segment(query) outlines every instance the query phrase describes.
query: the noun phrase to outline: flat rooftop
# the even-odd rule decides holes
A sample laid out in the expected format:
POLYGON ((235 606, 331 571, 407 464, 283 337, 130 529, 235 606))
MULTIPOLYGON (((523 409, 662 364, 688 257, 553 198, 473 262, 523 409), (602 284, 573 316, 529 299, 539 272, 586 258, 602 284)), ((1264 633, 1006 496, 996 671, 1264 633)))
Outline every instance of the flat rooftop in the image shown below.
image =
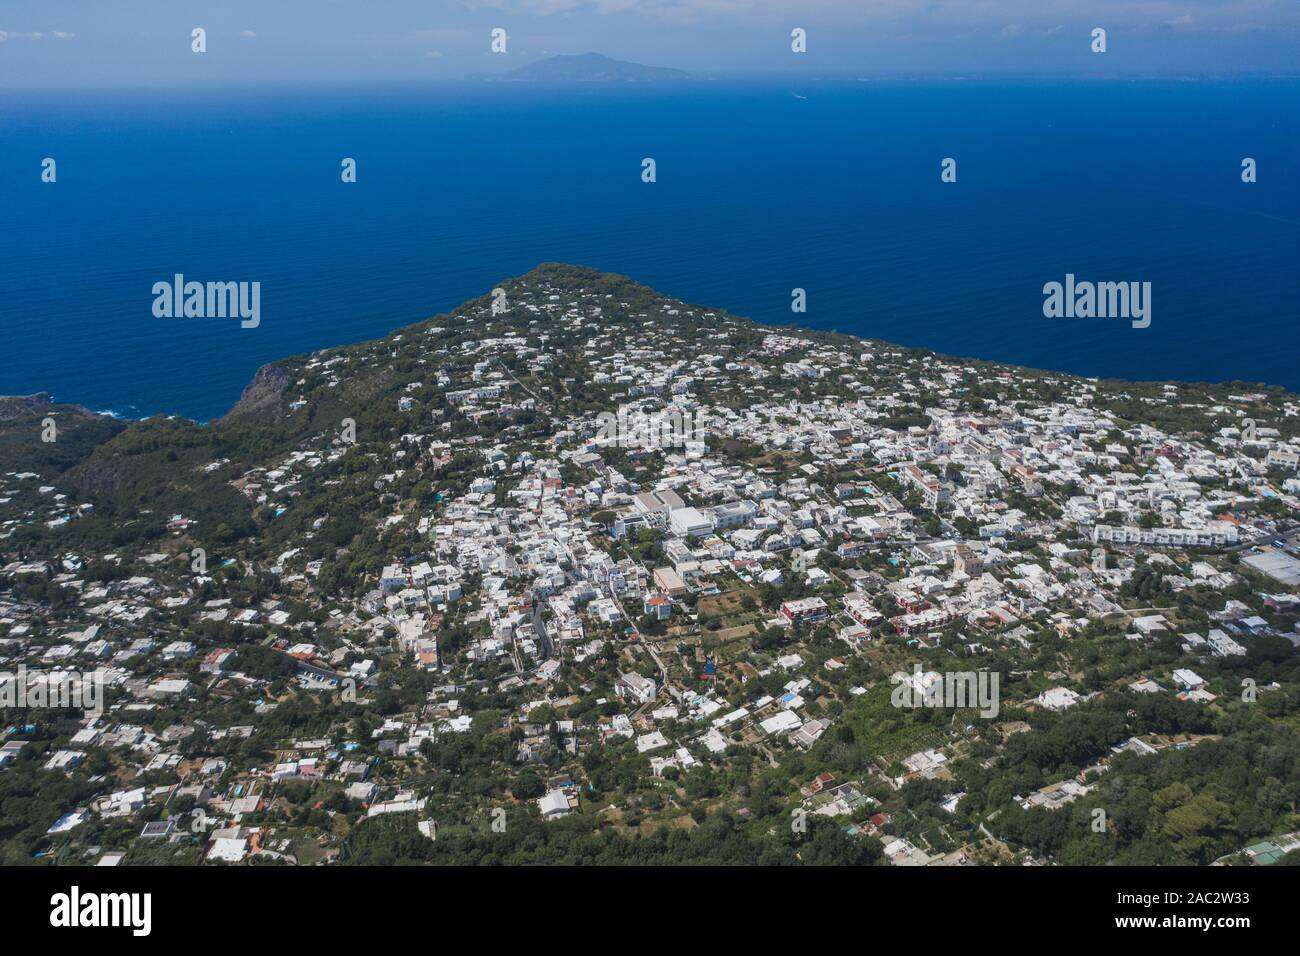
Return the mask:
POLYGON ((1300 560, 1280 550, 1272 550, 1261 553, 1248 555, 1242 558, 1243 563, 1287 586, 1300 586, 1300 560))

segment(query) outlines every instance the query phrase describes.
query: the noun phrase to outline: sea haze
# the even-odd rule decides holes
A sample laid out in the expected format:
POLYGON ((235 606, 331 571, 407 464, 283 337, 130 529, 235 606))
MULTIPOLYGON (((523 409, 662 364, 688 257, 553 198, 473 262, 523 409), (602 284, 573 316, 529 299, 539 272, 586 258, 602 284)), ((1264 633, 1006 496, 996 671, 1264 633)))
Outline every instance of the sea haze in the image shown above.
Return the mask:
POLYGON ((1296 80, 1078 81, 844 81, 788 83, 768 81, 562 88, 501 84, 398 88, 87 94, 79 98, 0 95, 0 252, 4 341, 0 393, 52 392, 55 398, 134 417, 163 412, 207 421, 227 410, 260 364, 291 354, 368 338, 450 308, 543 261, 566 261, 624 273, 667 294, 777 324, 794 321, 942 351, 1092 375, 1143 379, 1248 380, 1299 388, 1297 294, 1300 289, 1300 85, 1296 80), (1044 319, 1042 286, 1068 273, 1082 280, 1152 282, 1152 324, 1137 330, 1121 319, 1044 319), (152 316, 152 285, 179 272, 188 279, 261 282, 261 323, 242 330, 237 319, 160 319, 152 316), (58 161, 58 183, 40 183, 40 161, 48 155, 58 161), (939 182, 943 157, 958 159, 958 183, 939 182), (341 158, 357 159, 358 183, 340 182, 341 158), (1258 160, 1258 184, 1239 180, 1244 156, 1258 160), (789 312, 794 287, 807 290, 807 315, 789 312), (658 182, 641 182, 642 158, 656 159, 658 182))

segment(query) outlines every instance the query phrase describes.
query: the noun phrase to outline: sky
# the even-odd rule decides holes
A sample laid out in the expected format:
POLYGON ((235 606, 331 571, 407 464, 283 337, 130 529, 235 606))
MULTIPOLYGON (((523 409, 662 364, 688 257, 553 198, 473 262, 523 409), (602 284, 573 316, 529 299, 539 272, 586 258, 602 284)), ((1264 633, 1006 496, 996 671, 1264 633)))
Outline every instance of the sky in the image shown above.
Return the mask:
POLYGON ((549 55, 594 52, 641 63, 677 67, 705 77, 739 74, 839 75, 976 73, 1153 75, 1300 72, 1300 0, 738 0, 119 0, 0 0, 0 89, 137 87, 459 80, 468 74, 504 71, 549 55), (797 26, 807 31, 807 53, 792 53, 790 33, 797 26), (207 33, 207 53, 191 52, 191 30, 197 26, 207 33), (1098 26, 1107 30, 1105 54, 1091 52, 1091 31, 1098 26), (491 31, 506 30, 506 53, 491 53, 491 31))

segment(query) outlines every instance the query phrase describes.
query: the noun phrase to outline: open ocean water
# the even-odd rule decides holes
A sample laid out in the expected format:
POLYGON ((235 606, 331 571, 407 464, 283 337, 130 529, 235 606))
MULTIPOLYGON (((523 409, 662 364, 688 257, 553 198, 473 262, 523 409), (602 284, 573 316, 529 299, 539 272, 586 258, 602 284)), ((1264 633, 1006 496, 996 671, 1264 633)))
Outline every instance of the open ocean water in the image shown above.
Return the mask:
POLYGON ((259 365, 287 355, 369 338, 445 310, 545 261, 566 261, 624 273, 667 294, 770 322, 827 328, 965 355, 1090 375, 1145 379, 1260 381, 1300 389, 1300 81, 1263 79, 1150 81, 843 81, 688 83, 680 86, 552 89, 502 84, 401 87, 0 95, 0 394, 51 391, 55 398, 131 417, 170 412, 205 421, 226 412, 259 365), (180 272, 188 279, 262 282, 261 325, 243 330, 236 319, 155 319, 151 286, 180 272), (1152 325, 1136 330, 1124 319, 1044 319, 1042 286, 1068 273, 1082 280, 1152 282, 1152 325), (1239 164, 1247 155, 1258 161, 1258 183, 1242 184, 1239 164), (58 162, 57 184, 40 182, 40 161, 48 155, 58 162), (340 182, 341 158, 357 159, 358 182, 340 182), (956 184, 939 182, 943 157, 959 163, 956 184), (794 287, 807 290, 807 314, 789 311, 794 287), (642 158, 656 159, 658 182, 641 182, 642 158))

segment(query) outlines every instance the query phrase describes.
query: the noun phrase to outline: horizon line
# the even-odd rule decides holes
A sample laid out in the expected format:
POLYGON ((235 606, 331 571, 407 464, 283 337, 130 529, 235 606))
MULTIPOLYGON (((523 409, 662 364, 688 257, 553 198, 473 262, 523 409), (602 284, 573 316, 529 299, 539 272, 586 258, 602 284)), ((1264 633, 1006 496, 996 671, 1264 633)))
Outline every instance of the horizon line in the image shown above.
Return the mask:
POLYGON ((336 75, 300 78, 224 78, 150 84, 134 82, 53 84, 42 82, 25 85, 7 82, 0 91, 0 97, 35 94, 160 93, 201 90, 206 91, 268 89, 295 90, 344 88, 354 90, 401 87, 424 88, 479 86, 492 90, 567 89, 624 91, 721 84, 731 81, 749 81, 821 83, 909 82, 1054 81, 1101 83, 1262 81, 1300 81, 1300 69, 1287 71, 1272 69, 1173 70, 1130 73, 1111 71, 919 68, 907 70, 830 70, 814 74, 748 69, 718 69, 707 73, 684 70, 684 77, 630 81, 578 80, 507 80, 510 71, 469 73, 458 76, 341 77, 336 75))

